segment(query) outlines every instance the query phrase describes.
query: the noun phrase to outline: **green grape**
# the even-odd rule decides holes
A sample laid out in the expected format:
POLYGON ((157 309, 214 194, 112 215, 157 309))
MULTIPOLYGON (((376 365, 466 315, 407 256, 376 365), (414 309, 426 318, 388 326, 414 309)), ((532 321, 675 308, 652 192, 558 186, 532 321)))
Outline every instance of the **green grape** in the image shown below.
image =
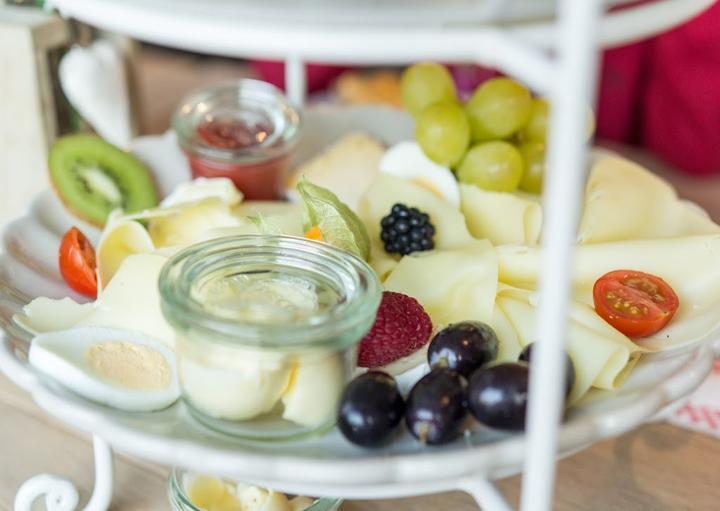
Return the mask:
MULTIPOLYGON (((525 127, 519 133, 521 141, 532 141, 545 143, 546 141, 550 108, 548 101, 543 98, 533 98, 530 117, 525 127)), ((587 140, 591 139, 594 133, 595 125, 595 118, 593 110, 588 107, 587 116, 587 140)))
POLYGON ((487 190, 508 192, 516 190, 522 178, 523 170, 523 159, 516 147, 506 141, 491 141, 477 144, 471 147, 461 163, 457 173, 460 181, 476 185, 487 190))
POLYGON ((466 151, 470 141, 470 128, 468 119, 463 109, 455 103, 435 103, 422 111, 416 121, 416 140, 428 157, 436 162, 446 166, 453 166, 458 163, 466 151))
POLYGON ((532 100, 530 116, 528 121, 524 128, 520 131, 520 138, 524 141, 531 141, 544 143, 546 140, 546 135, 548 126, 549 108, 549 103, 544 98, 536 98, 532 100))
POLYGON ((453 80, 448 70, 442 65, 435 63, 418 63, 406 69, 401 78, 401 95, 403 106, 415 117, 429 106, 438 102, 456 102, 456 92, 453 80))
POLYGON ((483 83, 472 95, 466 106, 471 125, 473 141, 478 141, 507 138, 517 132, 527 123, 531 110, 532 98, 529 90, 521 84, 508 78, 494 78, 483 83))
POLYGON ((536 194, 542 193, 544 171, 545 169, 545 145, 540 142, 529 141, 520 145, 518 149, 523 159, 524 165, 524 170, 522 178, 519 185, 520 189, 526 192, 536 194))

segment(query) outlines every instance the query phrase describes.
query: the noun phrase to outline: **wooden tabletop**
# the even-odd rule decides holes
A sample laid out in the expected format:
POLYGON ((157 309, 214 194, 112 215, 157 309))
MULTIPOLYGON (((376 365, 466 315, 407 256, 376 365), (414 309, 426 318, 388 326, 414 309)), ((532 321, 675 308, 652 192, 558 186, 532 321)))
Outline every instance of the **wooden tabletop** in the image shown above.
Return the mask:
MULTIPOLYGON (((644 426, 619 438, 601 442, 559 463, 555 509, 563 511, 643 511, 708 510, 720 509, 720 442, 709 437, 660 423, 644 426)), ((88 438, 69 429, 46 415, 35 406, 29 396, 0 375, 0 511, 10 511, 17 488, 27 479, 41 472, 49 472, 68 477, 76 483, 84 500, 90 495, 93 482, 92 448, 88 438)), ((157 132, 165 129, 172 108, 185 92, 203 84, 247 74, 246 68, 234 62, 221 59, 201 59, 197 57, 146 49, 140 52, 140 96, 144 114, 143 125, 146 131, 157 132)), ((117 511, 156 511, 169 509, 166 496, 168 468, 118 454, 116 458, 115 492, 111 509, 117 511)), ((477 509, 469 497, 460 492, 426 497, 380 501, 352 501, 343 505, 343 511, 469 511, 477 509)), ((635 154, 636 159, 641 159, 675 183, 683 196, 704 206, 716 220, 720 219, 720 179, 698 181, 682 176, 646 155, 635 154)), ((518 503, 521 479, 514 477, 499 482, 500 488, 514 506, 518 503)))

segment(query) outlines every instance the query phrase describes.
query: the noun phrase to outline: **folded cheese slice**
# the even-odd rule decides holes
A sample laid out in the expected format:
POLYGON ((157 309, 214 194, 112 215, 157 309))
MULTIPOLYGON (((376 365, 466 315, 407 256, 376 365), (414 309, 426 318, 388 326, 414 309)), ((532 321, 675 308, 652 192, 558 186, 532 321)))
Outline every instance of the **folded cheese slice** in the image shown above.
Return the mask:
POLYGON ((454 322, 466 320, 477 320, 489 323, 492 317, 497 287, 497 262, 495 250, 487 240, 473 240, 460 248, 417 253, 403 257, 384 282, 385 289, 403 293, 416 298, 423 306, 430 316, 436 329, 454 322))
MULTIPOLYGON (((585 395, 590 388, 613 389, 617 387, 644 350, 602 320, 588 305, 572 301, 569 311, 567 349, 575 368, 576 378, 569 400, 572 404, 585 395)), ((509 360, 516 360, 511 350, 517 343, 524 347, 535 340, 538 311, 536 293, 502 285, 497 296, 497 307, 500 312, 496 315, 493 325, 509 360), (508 331, 507 326, 501 323, 506 320, 512 327, 512 331, 508 331)))
POLYGON ((165 319, 161 311, 158 284, 159 273, 168 258, 157 253, 151 254, 137 254, 129 256, 122 262, 116 274, 94 303, 78 304, 67 297, 57 301, 40 296, 23 308, 23 314, 18 314, 13 318, 16 323, 33 334, 68 329, 77 326, 92 326, 129 328, 161 341, 170 347, 174 347, 174 332, 165 319))
POLYGON ((461 202, 461 210, 465 218, 470 233, 475 237, 481 239, 487 239, 495 245, 515 244, 531 246, 537 244, 540 238, 542 223, 542 210, 539 203, 511 193, 490 191, 483 190, 474 185, 460 184, 461 202))
MULTIPOLYGON (((706 337, 720 326, 720 235, 707 235, 675 238, 622 241, 577 246, 575 250, 575 263, 572 275, 575 300, 593 306, 592 289, 597 279, 609 271, 621 269, 639 270, 661 277, 670 284, 679 297, 680 306, 674 318, 668 326, 653 336, 637 341, 644 346, 654 349, 678 348, 706 337)), ((497 248, 500 281, 508 285, 531 290, 536 289, 540 266, 540 249, 535 247, 517 247, 505 246, 497 248)))
POLYGON ((367 228, 371 243, 371 255, 369 263, 382 279, 391 272, 398 260, 385 252, 380 237, 381 228, 380 223, 382 218, 390 213, 392 206, 398 202, 410 207, 415 207, 428 214, 436 230, 434 238, 436 249, 442 250, 459 248, 473 240, 467 228, 463 214, 455 207, 425 188, 410 180, 383 173, 381 172, 360 200, 356 212, 367 228))
POLYGON ((586 189, 584 210, 579 227, 578 242, 583 244, 635 239, 662 238, 720 233, 720 228, 699 208, 679 199, 676 192, 669 183, 633 162, 616 155, 599 156, 591 169, 586 189))

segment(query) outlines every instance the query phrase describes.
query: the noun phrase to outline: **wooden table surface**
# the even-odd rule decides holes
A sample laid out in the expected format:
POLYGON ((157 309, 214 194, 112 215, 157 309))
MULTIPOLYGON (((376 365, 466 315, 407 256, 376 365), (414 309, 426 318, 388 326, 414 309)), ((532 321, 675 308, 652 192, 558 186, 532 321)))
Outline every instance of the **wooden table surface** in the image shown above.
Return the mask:
MULTIPOLYGON (((584 451, 559 462, 555 509, 565 511, 637 511, 714 510, 720 508, 720 442, 709 437, 660 423, 644 426, 621 437, 599 443, 584 451)), ((51 472, 71 478, 79 487, 82 499, 88 499, 93 483, 92 448, 88 438, 73 431, 41 412, 28 396, 0 374, 0 511, 10 511, 17 488, 25 480, 41 472, 51 472)), ((246 69, 239 64, 221 59, 204 59, 145 48, 140 53, 140 91, 144 112, 143 125, 147 131, 155 132, 163 130, 173 106, 183 93, 205 83, 246 74, 246 69)), ((115 494, 111 509, 117 511, 156 511, 169 509, 166 497, 167 468, 119 454, 116 458, 115 494)), ((471 499, 462 493, 450 493, 427 497, 381 501, 351 501, 342 506, 344 511, 468 511, 477 509, 471 499)), ((720 219, 720 179, 698 181, 679 175, 656 161, 641 155, 648 163, 676 184, 684 197, 695 201, 709 210, 716 220, 720 219)), ((520 492, 520 477, 512 477, 499 482, 500 489, 516 507, 520 492)))

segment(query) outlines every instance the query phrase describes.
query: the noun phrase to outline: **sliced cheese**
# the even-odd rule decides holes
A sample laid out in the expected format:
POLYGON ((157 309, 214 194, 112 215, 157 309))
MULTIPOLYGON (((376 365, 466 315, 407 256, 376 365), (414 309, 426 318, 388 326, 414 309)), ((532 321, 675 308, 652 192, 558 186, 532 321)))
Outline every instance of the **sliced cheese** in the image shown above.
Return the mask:
MULTIPOLYGON (((576 373, 576 380, 569 399, 571 403, 576 402, 592 387, 604 389, 613 389, 617 387, 626 373, 625 368, 641 355, 642 349, 602 320, 586 305, 575 302, 571 306, 569 316, 567 350, 572 360, 576 373)), ((522 346, 532 343, 536 339, 537 309, 531 292, 504 287, 497 296, 497 304, 511 324, 522 346)), ((501 345, 505 343, 505 331, 500 328, 497 332, 501 339, 501 345)))
POLYGON ((459 248, 473 240, 466 226, 464 217, 460 211, 444 200, 440 198, 426 188, 406 179, 382 173, 378 177, 360 200, 357 212, 367 229, 372 243, 380 244, 381 219, 390 213, 392 206, 397 203, 401 203, 409 207, 415 207, 428 214, 436 230, 434 238, 436 248, 441 250, 459 248))
POLYGON ((14 322, 30 333, 35 335, 47 332, 70 329, 92 312, 94 304, 90 303, 79 304, 69 298, 55 299, 43 297, 38 297, 25 306, 22 314, 16 314, 13 318, 14 322))
POLYGON ((121 219, 114 220, 111 218, 104 230, 96 250, 96 257, 100 291, 104 288, 114 275, 127 257, 134 254, 147 253, 154 251, 155 247, 150 235, 143 225, 136 221, 121 219))
POLYGON ((542 223, 542 210, 539 203, 522 198, 510 193, 483 190, 474 185, 460 184, 461 210, 465 218, 470 233, 476 238, 487 239, 495 245, 515 244, 532 246, 537 244, 540 238, 542 223))
POLYGON ((489 323, 492 317, 497 287, 497 264, 495 250, 488 241, 473 240, 461 248, 426 252, 420 252, 403 257, 383 284, 387 290, 404 293, 417 299, 423 306, 437 327, 464 320, 477 320, 489 323))
POLYGON ((713 222, 701 211, 678 199, 676 192, 667 182, 632 161, 613 155, 598 158, 593 166, 587 183, 584 210, 579 227, 578 242, 583 243, 596 243, 623 240, 673 237, 720 233, 720 227, 713 222))
POLYGON ((167 258, 156 254, 139 254, 126 257, 115 275, 93 306, 92 312, 78 322, 78 326, 101 326, 123 328, 130 328, 155 338, 172 347, 174 346, 174 331, 165 320, 160 308, 160 298, 158 286, 158 280, 160 272, 167 258))
MULTIPOLYGON (((637 270, 659 276, 669 283, 679 297, 680 307, 670 324, 656 335, 642 341, 645 346, 652 347, 674 348, 702 339, 720 326, 720 236, 709 235, 664 239, 623 241, 578 246, 575 250, 575 264, 572 276, 575 300, 593 306, 592 289, 597 279, 608 272, 619 269, 637 270)), ((508 247, 498 247, 499 278, 502 283, 526 289, 536 289, 540 265, 540 248, 508 247)))
POLYGON ((383 144, 374 138, 364 133, 350 133, 338 141, 323 152, 303 164, 292 173, 288 185, 289 191, 296 193, 295 189, 301 176, 314 184, 328 189, 337 195, 339 199, 355 211, 360 198, 370 185, 378 174, 380 161, 385 151, 383 144))

